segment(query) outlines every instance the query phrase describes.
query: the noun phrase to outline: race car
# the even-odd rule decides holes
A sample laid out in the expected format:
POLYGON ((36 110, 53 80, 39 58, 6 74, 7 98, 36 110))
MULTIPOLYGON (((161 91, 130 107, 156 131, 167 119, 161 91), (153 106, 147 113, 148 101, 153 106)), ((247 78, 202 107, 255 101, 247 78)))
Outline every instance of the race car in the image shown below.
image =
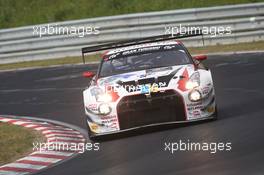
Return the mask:
MULTIPOLYGON (((92 139, 98 136, 116 133, 144 127, 176 123, 193 122, 208 119, 216 119, 217 113, 214 87, 210 70, 200 63, 208 57, 201 55, 192 57, 186 48, 179 40, 165 40, 149 41, 142 44, 136 43, 128 46, 119 44, 109 47, 99 47, 101 48, 89 47, 87 52, 102 50, 106 48, 114 48, 104 52, 97 72, 85 72, 82 74, 86 77, 92 78, 89 87, 83 91, 83 95, 84 105, 89 136, 92 139)), ((82 53, 86 53, 85 48, 82 53)))

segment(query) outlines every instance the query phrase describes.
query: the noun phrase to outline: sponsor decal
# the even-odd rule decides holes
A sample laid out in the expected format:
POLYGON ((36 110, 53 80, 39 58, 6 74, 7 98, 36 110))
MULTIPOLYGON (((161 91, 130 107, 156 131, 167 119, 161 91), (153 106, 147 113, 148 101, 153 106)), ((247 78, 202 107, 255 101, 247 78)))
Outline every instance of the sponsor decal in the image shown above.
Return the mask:
POLYGON ((164 46, 164 50, 170 50, 176 47, 175 45, 166 45, 168 46, 164 46))
POLYGON ((188 112, 189 111, 196 110, 200 110, 204 107, 200 105, 196 105, 198 106, 187 107, 188 112))
POLYGON ((112 126, 116 127, 117 125, 117 121, 118 123, 117 117, 114 115, 106 115, 108 116, 103 116, 101 117, 102 121, 102 125, 103 123, 104 125, 114 127, 112 126))
POLYGON ((155 46, 153 47, 146 47, 134 49, 122 52, 122 55, 126 56, 127 55, 133 55, 137 53, 147 52, 152 51, 160 50, 161 46, 155 46))
POLYGON ((193 117, 200 117, 201 115, 200 111, 196 110, 194 110, 192 114, 193 114, 193 117))
POLYGON ((110 85, 105 87, 106 92, 118 92, 120 88, 122 88, 126 90, 126 91, 130 93, 135 92, 139 92, 143 94, 145 94, 153 92, 159 92, 161 88, 168 86, 166 82, 159 82, 157 83, 152 83, 137 85, 110 85))
POLYGON ((157 92, 161 89, 160 88, 166 87, 166 82, 160 82, 158 83, 148 84, 133 86, 134 85, 130 86, 127 86, 129 87, 125 89, 129 92, 138 92, 138 91, 142 94, 148 94, 152 92, 157 92))
POLYGON ((100 118, 103 120, 116 119, 116 116, 114 115, 108 115, 106 116, 101 116, 100 118))
POLYGON ((189 114, 196 118, 201 116, 201 110, 203 107, 202 103, 200 102, 196 103, 193 103, 187 104, 187 109, 189 114))
POLYGON ((159 87, 155 82, 153 85, 149 84, 145 85, 142 86, 141 93, 144 94, 148 94, 152 92, 158 92, 159 91, 159 87))
POLYGON ((93 111, 97 111, 98 105, 96 104, 90 104, 86 107, 90 110, 93 111))
POLYGON ((196 103, 191 103, 187 104, 187 107, 194 107, 200 105, 202 105, 202 102, 194 102, 196 103))
POLYGON ((102 124, 116 124, 117 120, 118 119, 112 119, 108 120, 102 120, 102 124))
POLYGON ((119 54, 120 56, 120 53, 115 53, 117 54, 113 54, 108 57, 108 59, 106 56, 105 60, 107 60, 110 59, 108 60, 116 58, 119 54))

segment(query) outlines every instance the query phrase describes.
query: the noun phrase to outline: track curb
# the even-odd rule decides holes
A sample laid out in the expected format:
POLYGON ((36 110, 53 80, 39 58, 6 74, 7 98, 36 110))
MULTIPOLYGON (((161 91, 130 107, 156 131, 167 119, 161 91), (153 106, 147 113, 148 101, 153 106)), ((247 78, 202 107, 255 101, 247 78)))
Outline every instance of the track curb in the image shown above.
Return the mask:
MULTIPOLYGON (((84 145, 86 140, 82 133, 77 130, 67 126, 53 123, 54 122, 41 121, 37 119, 23 117, 13 116, 8 116, 0 115, 0 122, 3 122, 16 125, 25 127, 34 130, 41 132, 48 142, 40 144, 45 145, 43 149, 36 149, 29 155, 19 159, 14 162, 6 164, 0 167, 0 175, 5 174, 10 174, 15 175, 36 173, 42 170, 55 165, 73 157, 77 155, 81 152, 80 148, 84 145), (74 146, 78 146, 78 151, 77 149, 73 150, 74 146), (45 146, 50 145, 47 147, 45 146)), ((34 145, 37 146, 37 144, 34 145)))

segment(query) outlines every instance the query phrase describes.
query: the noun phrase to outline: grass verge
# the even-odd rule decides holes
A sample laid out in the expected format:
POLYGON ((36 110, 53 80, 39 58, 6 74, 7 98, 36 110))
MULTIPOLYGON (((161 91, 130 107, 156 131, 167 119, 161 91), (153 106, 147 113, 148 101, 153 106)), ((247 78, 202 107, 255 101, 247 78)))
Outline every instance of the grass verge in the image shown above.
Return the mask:
POLYGON ((42 142, 45 140, 39 133, 23 127, 5 123, 0 122, 0 165, 2 165, 16 160, 32 152, 33 146, 33 142, 42 142))
MULTIPOLYGON (((251 51, 264 50, 264 41, 260 41, 258 42, 244 43, 236 44, 224 45, 210 46, 202 47, 188 48, 191 54, 203 54, 221 52, 225 52, 246 51, 251 51)), ((33 61, 5 64, 0 64, 0 70, 16 69, 20 68, 37 67, 45 67, 54 65, 58 65, 73 64, 82 63, 82 58, 80 57, 67 57, 65 58, 53 59, 49 60, 33 61)), ((100 59, 100 55, 98 54, 94 55, 86 56, 86 62, 90 62, 99 61, 100 59)))
POLYGON ((0 28, 7 28, 45 23, 78 19, 89 18, 94 17, 115 15, 132 13, 169 10, 189 8, 208 7, 215 6, 237 4, 246 3, 263 2, 263 0, 80 0, 76 1, 72 0, 36 0, 0 0, 0 28))
POLYGON ((244 43, 237 44, 219 45, 214 46, 200 47, 191 48, 187 49, 189 50, 191 54, 202 54, 211 53, 224 52, 228 52, 245 51, 251 51, 264 50, 264 41, 260 41, 256 42, 244 43))

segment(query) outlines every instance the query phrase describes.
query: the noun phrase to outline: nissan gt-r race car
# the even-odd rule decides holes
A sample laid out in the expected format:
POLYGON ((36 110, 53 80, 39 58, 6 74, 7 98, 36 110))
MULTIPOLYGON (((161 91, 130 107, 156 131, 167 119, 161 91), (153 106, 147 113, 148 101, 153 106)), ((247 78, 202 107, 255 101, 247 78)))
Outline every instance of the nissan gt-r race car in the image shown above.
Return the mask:
POLYGON ((118 44, 116 46, 96 48, 95 47, 83 48, 83 53, 92 51, 105 50, 105 48, 113 48, 104 53, 100 64, 97 73, 85 72, 84 76, 89 77, 93 77, 89 87, 83 93, 83 97, 86 117, 90 138, 102 135, 111 134, 138 128, 165 124, 189 122, 197 121, 207 119, 215 119, 217 114, 214 88, 211 73, 209 69, 202 65, 201 61, 207 58, 203 55, 192 57, 182 43, 178 41, 164 39, 164 41, 151 41, 140 44, 136 43, 131 45, 125 46, 118 44))

